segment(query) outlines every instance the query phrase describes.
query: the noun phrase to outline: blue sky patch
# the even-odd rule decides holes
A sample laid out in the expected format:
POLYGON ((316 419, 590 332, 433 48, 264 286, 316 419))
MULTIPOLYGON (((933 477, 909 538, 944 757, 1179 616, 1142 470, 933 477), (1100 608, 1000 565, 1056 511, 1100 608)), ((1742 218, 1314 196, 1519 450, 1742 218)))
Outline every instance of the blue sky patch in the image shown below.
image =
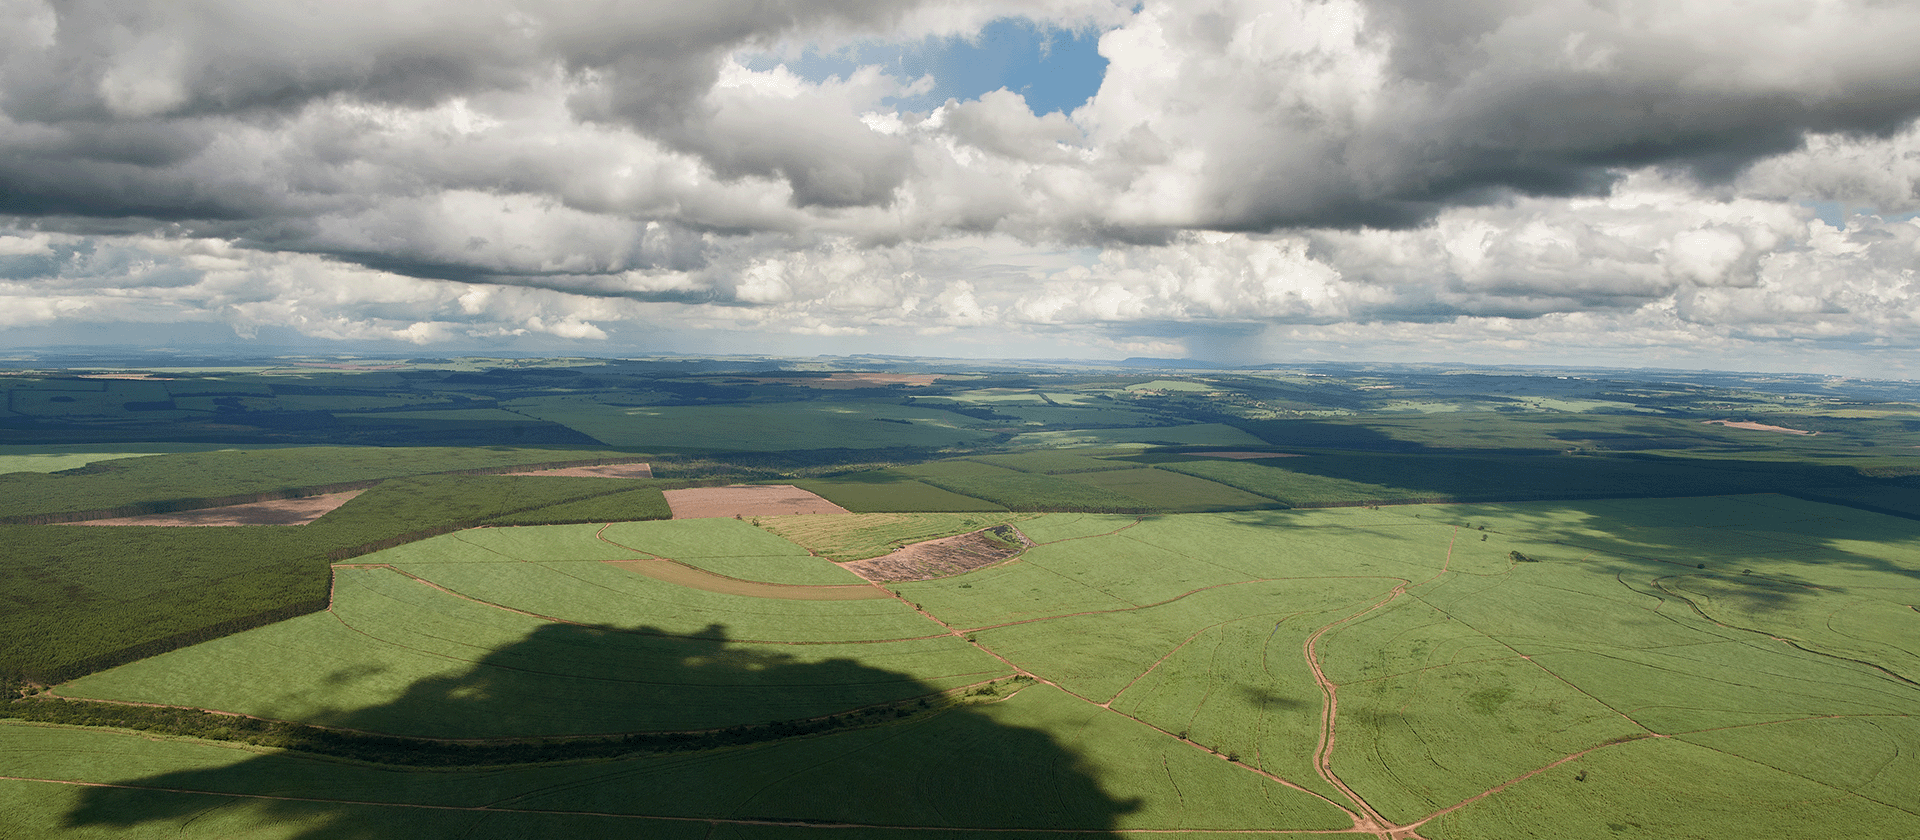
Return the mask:
POLYGON ((795 74, 816 82, 835 76, 844 78, 860 66, 879 65, 898 76, 911 79, 930 74, 935 88, 925 95, 893 99, 889 103, 908 111, 929 111, 949 99, 970 100, 1003 87, 1024 96, 1033 112, 1040 115, 1056 111, 1070 112, 1090 99, 1100 86, 1108 61, 1096 51, 1100 32, 1094 29, 1070 30, 1039 26, 1028 20, 1004 17, 987 25, 975 39, 948 38, 906 43, 865 42, 827 54, 810 49, 797 59, 784 60, 772 55, 758 57, 747 65, 761 71, 783 63, 795 74))

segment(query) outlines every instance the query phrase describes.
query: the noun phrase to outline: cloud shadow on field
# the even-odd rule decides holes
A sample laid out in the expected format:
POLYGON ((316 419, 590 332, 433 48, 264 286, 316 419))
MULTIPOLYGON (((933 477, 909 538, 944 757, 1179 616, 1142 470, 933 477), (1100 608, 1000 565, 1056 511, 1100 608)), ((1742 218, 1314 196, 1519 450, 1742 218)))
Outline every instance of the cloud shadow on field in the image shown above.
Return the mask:
MULTIPOLYGON (((702 838, 738 834, 790 834, 818 822, 875 827, 838 829, 835 836, 897 835, 881 826, 937 828, 940 836, 966 836, 964 829, 1062 830, 1097 839, 1140 803, 1116 799, 1102 788, 1096 767, 1042 729, 1005 723, 995 706, 980 704, 925 708, 912 698, 899 705, 905 715, 853 712, 862 702, 838 707, 837 729, 784 737, 783 719, 806 731, 816 719, 769 716, 722 735, 740 743, 727 746, 604 757, 586 749, 571 760, 521 765, 496 742, 487 767, 406 767, 474 747, 416 740, 370 739, 400 763, 346 761, 295 751, 254 754, 235 763, 111 780, 117 787, 84 788, 59 828, 67 830, 132 829, 222 833, 245 825, 245 836, 321 840, 415 840, 421 836, 702 838)), ((682 652, 670 662, 608 660, 608 639, 656 631, 548 624, 490 653, 459 675, 418 681, 391 704, 333 715, 330 727, 380 731, 401 714, 484 720, 490 715, 565 714, 565 708, 523 709, 529 688, 564 691, 583 678, 544 673, 539 664, 564 655, 591 657, 604 670, 593 679, 632 685, 637 731, 658 732, 674 727, 644 725, 649 709, 669 718, 659 685, 686 685, 690 703, 712 686, 738 686, 775 709, 811 706, 802 695, 823 685, 910 683, 922 697, 938 690, 902 674, 843 659, 812 663, 735 644, 717 624, 699 635, 674 637, 682 652)), ((617 694, 601 693, 596 703, 617 702, 617 694)))
POLYGON ((1308 701, 1296 698, 1278 695, 1260 686, 1241 685, 1235 688, 1248 703, 1264 710, 1292 710, 1308 707, 1308 701))

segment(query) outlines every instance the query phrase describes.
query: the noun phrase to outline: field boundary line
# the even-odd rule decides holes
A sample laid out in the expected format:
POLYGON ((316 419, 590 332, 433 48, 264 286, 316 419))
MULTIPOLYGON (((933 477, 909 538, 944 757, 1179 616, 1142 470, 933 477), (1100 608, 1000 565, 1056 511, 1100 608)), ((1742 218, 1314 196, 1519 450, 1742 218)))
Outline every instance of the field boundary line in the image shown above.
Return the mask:
POLYGON ((1122 712, 1068 689, 1054 681, 1021 666, 995 651, 970 639, 968 632, 956 629, 898 593, 891 594, 932 623, 947 629, 948 633, 1002 662, 1016 673, 1053 688, 1069 696, 1163 734, 1193 749, 1204 751, 1218 759, 1325 802, 1347 814, 1354 822, 1354 828, 1300 833, 1381 833, 1365 826, 1360 815, 1328 797, 1261 768, 1237 761, 1140 718, 1122 712))
POLYGON ((1724 623, 1710 615, 1696 602, 1686 595, 1668 588, 1661 582, 1676 577, 1688 577, 1668 575, 1649 581, 1653 587, 1685 603, 1701 618, 1721 628, 1764 636, 1771 640, 1780 642, 1811 655, 1861 665, 1878 671, 1886 676, 1912 687, 1920 688, 1920 682, 1903 675, 1877 663, 1810 648, 1793 639, 1775 635, 1763 630, 1724 623))
POLYGON ((1642 740, 1669 737, 1664 735, 1652 734, 1599 744, 1566 756, 1517 776, 1455 804, 1431 813, 1407 825, 1406 828, 1415 829, 1428 822, 1499 793, 1523 781, 1602 749, 1642 740))
POLYGON ((1201 587, 1159 602, 1104 610, 1093 610, 1039 617, 965 629, 967 633, 981 632, 1026 624, 1084 616, 1138 611, 1167 605, 1199 593, 1215 589, 1260 583, 1291 581, 1350 580, 1392 580, 1405 582, 1404 578, 1385 576, 1332 575, 1321 577, 1302 577, 1256 578, 1201 587))
MULTIPOLYGON (((662 632, 645 632, 638 630, 575 621, 514 608, 461 593, 407 571, 385 564, 368 564, 354 568, 384 568, 451 596, 484 606, 544 621, 642 637, 682 640, 704 639, 693 635, 662 632)), ((936 639, 949 634, 931 634, 925 636, 854 640, 774 640, 731 638, 727 639, 729 643, 806 646, 853 644, 879 644, 936 639)))
POLYGON ((1317 653, 1317 644, 1325 634, 1341 626, 1365 617, 1387 606, 1416 585, 1424 585, 1440 578, 1450 569, 1451 558, 1457 539, 1459 526, 1455 525, 1450 532, 1448 544, 1441 569, 1419 584, 1404 579, 1383 597, 1364 609, 1321 627, 1312 633, 1303 644, 1303 652, 1315 682, 1322 690, 1324 700, 1320 738, 1311 760, 1316 771, 1325 781, 1351 800, 1365 818, 1356 818, 1356 827, 1374 831, 1376 835, 1403 840, 1422 840, 1415 826, 1394 824, 1387 820, 1355 791, 1340 779, 1331 766, 1334 747, 1337 742, 1338 685, 1326 677, 1317 653))

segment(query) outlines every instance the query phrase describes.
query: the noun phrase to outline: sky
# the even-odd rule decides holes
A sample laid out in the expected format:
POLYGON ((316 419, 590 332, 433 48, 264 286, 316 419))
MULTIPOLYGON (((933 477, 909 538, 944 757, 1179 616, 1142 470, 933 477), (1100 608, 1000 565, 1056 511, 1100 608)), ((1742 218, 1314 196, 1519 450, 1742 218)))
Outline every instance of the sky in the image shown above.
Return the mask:
POLYGON ((318 352, 793 355, 881 353, 977 358, 1198 358, 1217 362, 1392 361, 1682 367, 1920 379, 1920 4, 1890 0, 1126 0, 711 0, 705 3, 298 0, 0 0, 0 273, 0 348, 65 344, 300 346, 318 352))

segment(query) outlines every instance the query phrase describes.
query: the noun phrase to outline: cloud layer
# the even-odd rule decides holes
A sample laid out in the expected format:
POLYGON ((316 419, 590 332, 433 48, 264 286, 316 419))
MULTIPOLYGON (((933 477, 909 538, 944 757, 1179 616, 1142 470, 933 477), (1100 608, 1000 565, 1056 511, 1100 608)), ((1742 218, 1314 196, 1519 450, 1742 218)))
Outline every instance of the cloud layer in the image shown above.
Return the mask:
POLYGON ((1272 360, 1311 354, 1577 360, 1583 353, 1625 364, 1801 357, 1837 370, 1900 370, 1920 338, 1913 270, 1919 265, 1920 7, 1864 0, 1708 2, 1248 0, 1184 3, 807 0, 665 4, 491 2, 327 5, 257 0, 194 3, 1 1, 0 146, 0 326, 140 322, 196 323, 246 336, 268 328, 328 339, 453 344, 543 336, 602 353, 640 345, 635 337, 708 331, 754 350, 774 335, 819 337, 807 346, 994 355, 997 347, 1091 356, 1143 352, 1272 360), (1108 70, 1095 96, 1072 113, 1034 114, 1018 85, 919 112, 902 107, 940 83, 879 64, 811 79, 765 57, 969 36, 1013 14, 1046 26, 1096 31, 1108 70), (1835 227, 1815 218, 1810 201, 1857 209, 1835 227))

